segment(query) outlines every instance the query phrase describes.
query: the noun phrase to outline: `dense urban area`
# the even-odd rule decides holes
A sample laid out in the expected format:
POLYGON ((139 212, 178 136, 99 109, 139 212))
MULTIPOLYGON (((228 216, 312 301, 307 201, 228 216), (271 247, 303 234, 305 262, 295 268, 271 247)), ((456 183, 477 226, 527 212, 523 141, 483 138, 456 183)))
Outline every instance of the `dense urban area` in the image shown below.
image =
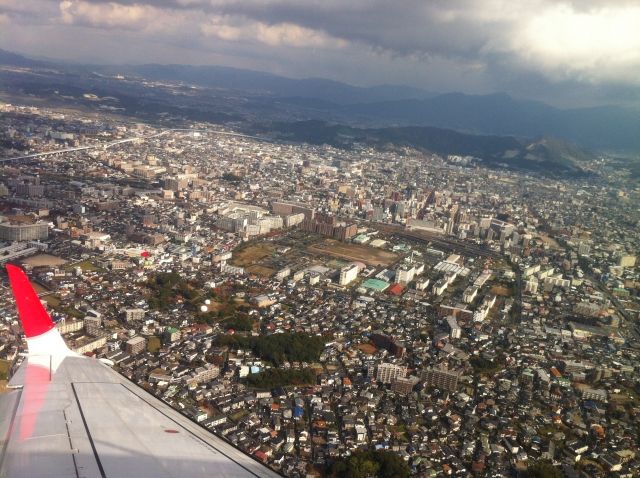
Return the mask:
MULTIPOLYGON (((0 263, 22 264, 71 349, 111 364, 117 371, 206 428, 285 476, 425 476, 501 476, 632 477, 640 467, 640 271, 635 261, 640 247, 640 184, 601 157, 584 166, 591 175, 570 179, 481 167, 469 157, 434 155, 403 147, 376 148, 356 143, 347 148, 291 143, 239 134, 229 127, 193 122, 158 127, 116 115, 0 103, 0 263)), ((0 290, 0 373, 5 380, 20 363, 26 347, 5 275, 0 290)))

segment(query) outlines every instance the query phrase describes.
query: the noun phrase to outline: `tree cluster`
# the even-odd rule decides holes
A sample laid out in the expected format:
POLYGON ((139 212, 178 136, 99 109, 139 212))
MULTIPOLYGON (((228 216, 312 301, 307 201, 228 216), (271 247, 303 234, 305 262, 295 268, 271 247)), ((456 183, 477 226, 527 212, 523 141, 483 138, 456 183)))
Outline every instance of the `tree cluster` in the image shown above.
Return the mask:
POLYGON ((254 321, 248 317, 244 316, 235 316, 229 318, 224 321, 224 326, 228 329, 233 329, 237 331, 252 331, 253 329, 254 321))
POLYGON ((552 465, 549 461, 538 461, 530 465, 527 469, 526 474, 525 473, 526 478, 563 478, 564 474, 557 468, 552 465))
POLYGON ((257 374, 252 374, 247 377, 247 384, 252 387, 263 389, 269 389, 292 385, 300 386, 305 385, 312 385, 316 383, 316 374, 312 369, 306 368, 301 370, 295 369, 269 369, 257 374))
POLYGON ((190 303, 196 300, 199 296, 198 289, 188 282, 183 280, 179 274, 174 271, 169 273, 158 273, 147 282, 147 287, 153 292, 148 300, 149 305, 151 309, 160 310, 166 310, 173 306, 179 295, 186 301, 190 303))
POLYGON ((242 177, 232 173, 228 172, 223 174, 221 178, 226 181, 234 183, 238 183, 238 182, 242 181, 242 177))
POLYGON ((366 451, 357 451, 350 456, 334 463, 329 470, 329 475, 333 478, 408 478, 410 474, 410 470, 408 464, 398 455, 392 452, 380 450, 370 450, 366 451))
POLYGON ((324 347, 324 341, 321 337, 313 336, 303 333, 286 333, 284 334, 277 334, 255 337, 246 337, 235 335, 229 336, 229 335, 217 337, 216 344, 221 346, 225 345, 234 348, 239 349, 252 350, 255 355, 278 366, 287 361, 292 361, 313 362, 317 361, 324 347))
POLYGON ((503 364, 498 361, 491 361, 482 357, 473 357, 470 359, 470 363, 476 373, 493 373, 498 371, 503 368, 503 364))

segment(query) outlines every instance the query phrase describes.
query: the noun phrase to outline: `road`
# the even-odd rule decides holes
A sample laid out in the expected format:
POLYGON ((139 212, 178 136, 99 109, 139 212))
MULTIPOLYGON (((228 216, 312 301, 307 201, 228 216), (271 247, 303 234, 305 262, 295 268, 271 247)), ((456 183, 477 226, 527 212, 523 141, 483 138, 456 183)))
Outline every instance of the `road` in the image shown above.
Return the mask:
POLYGON ((624 319, 629 323, 627 324, 632 324, 632 319, 625 309, 624 306, 606 285, 601 282, 596 276, 586 271, 584 273, 584 277, 592 282, 596 289, 602 293, 614 306, 616 310, 620 315, 624 319))
POLYGON ((171 132, 188 132, 209 133, 227 136, 247 138, 267 142, 273 142, 270 140, 254 136, 237 133, 207 129, 201 130, 175 128, 161 131, 161 132, 146 136, 138 136, 109 142, 100 144, 67 148, 12 157, 0 159, 0 163, 13 161, 30 159, 73 152, 101 149, 106 149, 123 144, 136 141, 143 141, 155 138, 171 132))

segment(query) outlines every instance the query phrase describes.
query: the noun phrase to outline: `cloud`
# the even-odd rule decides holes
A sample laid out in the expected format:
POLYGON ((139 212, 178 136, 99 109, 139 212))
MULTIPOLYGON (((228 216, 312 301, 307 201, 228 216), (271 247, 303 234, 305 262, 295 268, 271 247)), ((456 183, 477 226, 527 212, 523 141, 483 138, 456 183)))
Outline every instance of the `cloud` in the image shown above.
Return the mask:
POLYGON ((395 2, 353 0, 349 2, 336 1, 310 2, 244 0, 240 2, 218 2, 215 8, 228 14, 241 15, 263 22, 284 21, 321 31, 348 42, 356 42, 377 51, 417 58, 439 57, 472 61, 479 65, 497 62, 541 74, 554 81, 567 79, 594 82, 611 82, 640 84, 640 10, 637 2, 604 0, 564 2, 549 0, 531 0, 525 3, 502 0, 457 0, 428 2, 407 0, 399 7, 395 2))
POLYGON ((252 41, 274 47, 287 46, 298 48, 307 47, 336 48, 344 47, 347 43, 343 40, 330 37, 326 33, 290 23, 280 23, 271 25, 255 21, 240 20, 227 16, 214 16, 206 23, 201 26, 201 30, 205 36, 217 38, 226 41, 239 42, 252 41))
POLYGON ((620 8, 606 6, 584 11, 577 10, 568 5, 557 5, 546 9, 535 16, 518 31, 509 46, 520 61, 547 72, 554 79, 577 79, 596 83, 606 81, 625 83, 640 82, 640 78, 637 73, 640 69, 640 6, 627 6, 620 8))
POLYGON ((212 4, 204 4, 198 0, 180 0, 174 3, 166 2, 154 5, 134 2, 101 2, 81 0, 64 0, 59 3, 61 21, 65 24, 110 29, 138 30, 148 32, 164 32, 182 30, 197 41, 199 32, 205 37, 232 42, 246 42, 262 44, 273 47, 288 46, 298 48, 306 47, 339 48, 347 44, 344 40, 333 38, 324 32, 292 23, 280 22, 268 24, 239 15, 217 15, 209 13, 212 4), (206 13, 200 12, 194 7, 206 7, 206 13))
POLYGON ((94 61, 222 63, 233 66, 262 69, 291 76, 321 76, 362 84, 400 82, 437 90, 460 89, 467 92, 510 91, 520 94, 535 90, 541 92, 556 86, 575 89, 577 85, 602 89, 613 86, 619 91, 640 86, 640 6, 637 0, 448 0, 403 0, 397 3, 384 0, 43 0, 0 0, 0 14, 4 20, 3 42, 22 51, 55 57, 63 53, 70 59, 85 61, 86 52, 99 51, 104 54, 94 61))
POLYGON ((61 19, 63 23, 68 24, 90 26, 102 28, 114 28, 137 29, 144 28, 149 25, 153 25, 157 20, 162 11, 152 6, 139 4, 125 5, 114 2, 103 3, 99 4, 75 0, 62 0, 59 5, 61 19))
POLYGON ((25 0, 21 1, 5 0, 0 0, 0 13, 12 21, 19 22, 29 25, 49 23, 58 16, 58 6, 57 2, 53 2, 42 0, 25 0))

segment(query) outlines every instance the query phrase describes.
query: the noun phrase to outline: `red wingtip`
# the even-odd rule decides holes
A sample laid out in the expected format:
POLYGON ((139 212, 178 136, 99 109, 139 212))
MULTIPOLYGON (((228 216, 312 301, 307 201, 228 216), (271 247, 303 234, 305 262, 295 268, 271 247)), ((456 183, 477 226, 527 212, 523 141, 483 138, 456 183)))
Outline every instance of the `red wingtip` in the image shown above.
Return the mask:
POLYGON ((17 266, 8 264, 6 266, 13 294, 16 301, 18 312, 26 337, 30 338, 38 336, 54 328, 54 324, 50 317, 44 308, 24 271, 17 266))

